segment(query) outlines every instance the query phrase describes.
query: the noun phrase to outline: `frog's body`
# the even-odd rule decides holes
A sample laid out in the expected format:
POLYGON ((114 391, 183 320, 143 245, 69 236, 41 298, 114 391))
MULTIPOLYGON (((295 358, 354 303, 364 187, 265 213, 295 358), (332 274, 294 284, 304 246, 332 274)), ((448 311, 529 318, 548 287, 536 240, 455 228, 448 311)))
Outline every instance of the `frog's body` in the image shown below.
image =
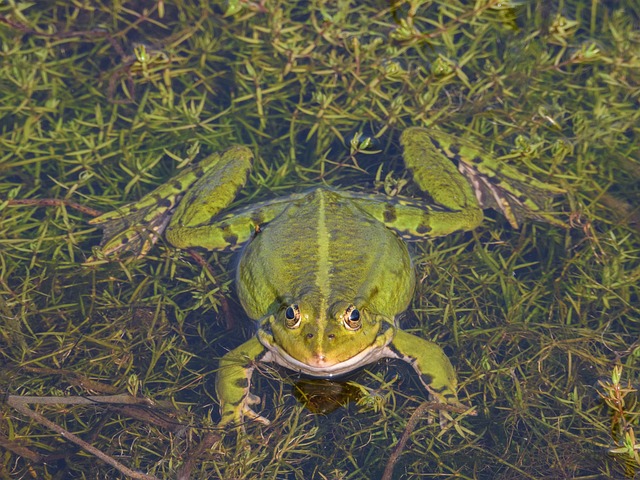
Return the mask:
POLYGON ((396 234, 363 210, 351 199, 331 190, 316 189, 291 204, 248 244, 238 267, 238 293, 243 306, 251 318, 264 320, 258 337, 273 353, 275 361, 287 367, 315 376, 328 376, 342 374, 377 359, 388 341, 377 341, 382 331, 393 326, 393 317, 406 309, 412 297, 415 279, 410 257, 404 243, 396 234), (282 316, 290 305, 297 305, 301 323, 297 329, 283 328, 284 322, 264 316, 266 312, 282 316), (345 328, 343 316, 354 305, 362 318, 362 325, 358 330, 345 328), (354 341, 360 345, 356 357, 352 348, 354 341), (281 247, 286 236, 286 248, 281 247), (392 290, 384 285, 395 285, 392 290), (362 248, 364 242, 370 248, 362 248), (273 276, 269 272, 281 272, 273 276))
POLYGON ((359 194, 320 188, 244 208, 226 215, 220 214, 243 186, 251 166, 252 153, 244 147, 235 147, 220 155, 216 155, 118 213, 104 215, 93 222, 105 224, 105 253, 138 247, 143 254, 163 230, 169 243, 179 248, 199 247, 213 250, 228 249, 247 244, 241 255, 237 272, 237 293, 247 314, 259 324, 257 335, 222 358, 217 380, 217 390, 222 408, 222 423, 241 420, 244 415, 268 423, 250 408, 258 399, 250 393, 250 381, 256 362, 275 362, 290 369, 321 378, 344 374, 381 358, 398 358, 411 363, 429 392, 438 401, 456 403, 456 377, 452 366, 440 346, 398 329, 395 317, 409 306, 416 282, 411 260, 403 238, 433 237, 475 228, 482 221, 482 211, 471 185, 435 147, 437 143, 425 129, 413 128, 402 133, 405 161, 419 187, 430 196, 430 204, 406 198, 359 194), (135 225, 140 223, 149 226, 144 231, 135 225))

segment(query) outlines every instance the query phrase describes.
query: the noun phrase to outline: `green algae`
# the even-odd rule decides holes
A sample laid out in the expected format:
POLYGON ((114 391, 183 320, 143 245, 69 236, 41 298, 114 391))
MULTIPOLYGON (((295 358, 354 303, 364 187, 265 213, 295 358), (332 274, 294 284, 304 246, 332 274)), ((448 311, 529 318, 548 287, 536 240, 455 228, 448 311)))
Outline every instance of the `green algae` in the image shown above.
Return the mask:
MULTIPOLYGON (((404 327, 445 345, 459 373, 462 400, 475 406, 477 417, 464 416, 444 429, 425 418, 415 424, 393 470, 395 478, 617 478, 633 475, 638 467, 640 322, 639 158, 640 10, 635 2, 428 2, 280 2, 91 2, 48 1, 0 3, 0 390, 8 396, 81 396, 126 393, 154 401, 148 405, 38 405, 30 407, 127 467, 160 478, 380 478, 411 416, 424 398, 410 371, 395 363, 373 366, 353 379, 364 392, 358 403, 321 417, 311 414, 294 400, 292 379, 277 371, 262 371, 255 388, 275 422, 271 428, 247 424, 244 434, 216 429, 217 407, 212 385, 218 357, 252 333, 233 295, 233 257, 222 254, 207 255, 208 267, 159 243, 145 259, 83 265, 99 240, 99 232, 87 225, 92 210, 111 210, 153 189, 186 163, 236 143, 250 145, 258 157, 243 203, 324 183, 368 191, 410 189, 398 167, 395 137, 406 125, 432 125, 483 146, 514 167, 568 191, 548 204, 571 226, 569 230, 531 222, 514 232, 500 216, 491 214, 479 230, 414 246, 420 282, 412 310, 402 319, 404 327)), ((124 475, 15 409, 7 399, 0 421, 0 478, 120 478, 124 475)))

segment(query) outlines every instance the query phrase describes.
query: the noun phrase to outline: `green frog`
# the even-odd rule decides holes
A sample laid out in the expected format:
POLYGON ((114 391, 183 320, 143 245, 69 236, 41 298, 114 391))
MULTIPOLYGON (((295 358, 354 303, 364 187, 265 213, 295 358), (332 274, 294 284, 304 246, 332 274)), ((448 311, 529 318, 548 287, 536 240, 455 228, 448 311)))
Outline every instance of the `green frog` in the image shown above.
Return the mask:
POLYGON ((268 425, 269 421, 253 409, 260 399, 251 392, 251 380, 256 364, 271 362, 312 377, 335 378, 383 358, 399 359, 411 364, 432 400, 457 405, 455 370, 439 345, 401 330, 396 319, 411 303, 417 278, 405 240, 437 237, 476 228, 483 219, 482 206, 498 207, 515 226, 523 215, 556 223, 560 222, 542 212, 536 200, 515 185, 526 185, 527 192, 559 193, 558 189, 523 176, 475 148, 436 131, 415 127, 405 130, 401 136, 404 162, 427 201, 405 197, 368 194, 319 187, 307 192, 265 201, 229 212, 223 212, 245 185, 252 163, 252 150, 241 145, 211 156, 184 171, 137 202, 91 220, 105 230, 102 251, 106 256, 129 249, 143 256, 162 234, 171 246, 181 249, 241 250, 236 277, 237 295, 248 316, 257 322, 257 335, 221 358, 215 386, 221 407, 221 425, 241 421, 246 417, 268 425))

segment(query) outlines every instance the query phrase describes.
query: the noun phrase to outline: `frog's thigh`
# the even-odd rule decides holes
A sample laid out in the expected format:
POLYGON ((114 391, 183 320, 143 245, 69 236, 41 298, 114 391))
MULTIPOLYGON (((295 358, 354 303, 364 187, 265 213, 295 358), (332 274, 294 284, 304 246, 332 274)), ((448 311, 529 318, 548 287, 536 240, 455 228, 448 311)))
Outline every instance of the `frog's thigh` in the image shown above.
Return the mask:
POLYGON ((196 226, 207 222, 230 204, 244 185, 250 172, 253 156, 251 150, 242 146, 235 146, 218 155, 213 155, 203 162, 187 177, 174 180, 176 189, 183 191, 184 195, 174 213, 171 222, 171 226, 186 227, 196 226))
POLYGON ((479 207, 453 211, 437 205, 432 205, 407 198, 387 198, 383 201, 378 197, 367 198, 362 196, 355 201, 365 211, 381 222, 387 227, 396 231, 404 238, 435 237, 447 235, 457 231, 465 231, 475 229, 481 222, 484 215, 479 207))
POLYGON ((260 226, 268 223, 281 213, 289 203, 287 198, 260 203, 246 208, 240 209, 221 217, 214 215, 198 225, 184 225, 180 222, 173 222, 166 228, 165 237, 170 244, 177 248, 183 249, 196 247, 211 250, 225 250, 238 248, 258 232, 260 226))
POLYGON ((470 184, 451 161, 435 147, 427 130, 422 128, 414 127, 405 130, 401 137, 401 143, 403 147, 403 157, 405 164, 411 171, 414 180, 421 190, 429 194, 434 202, 452 211, 466 211, 470 214, 482 215, 476 196, 470 184))
POLYGON ((457 383, 455 371, 450 361, 442 349, 434 343, 400 330, 398 330, 392 342, 389 346, 395 357, 410 363, 420 376, 421 381, 431 394, 437 398, 448 403, 457 403, 457 397, 456 393, 457 383))

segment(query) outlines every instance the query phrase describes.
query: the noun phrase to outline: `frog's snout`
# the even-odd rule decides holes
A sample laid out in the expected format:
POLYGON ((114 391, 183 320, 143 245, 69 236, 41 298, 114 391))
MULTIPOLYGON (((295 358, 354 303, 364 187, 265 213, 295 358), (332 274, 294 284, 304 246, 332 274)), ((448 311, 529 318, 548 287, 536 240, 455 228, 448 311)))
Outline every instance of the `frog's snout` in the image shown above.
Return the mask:
POLYGON ((329 365, 326 355, 320 352, 321 353, 317 353, 312 356, 312 366, 319 367, 325 367, 329 365))
POLYGON ((335 355, 333 343, 336 337, 334 333, 325 333, 323 334, 316 334, 313 338, 308 346, 308 350, 309 354, 307 364, 310 366, 318 368, 325 368, 333 366, 341 360, 335 355))

